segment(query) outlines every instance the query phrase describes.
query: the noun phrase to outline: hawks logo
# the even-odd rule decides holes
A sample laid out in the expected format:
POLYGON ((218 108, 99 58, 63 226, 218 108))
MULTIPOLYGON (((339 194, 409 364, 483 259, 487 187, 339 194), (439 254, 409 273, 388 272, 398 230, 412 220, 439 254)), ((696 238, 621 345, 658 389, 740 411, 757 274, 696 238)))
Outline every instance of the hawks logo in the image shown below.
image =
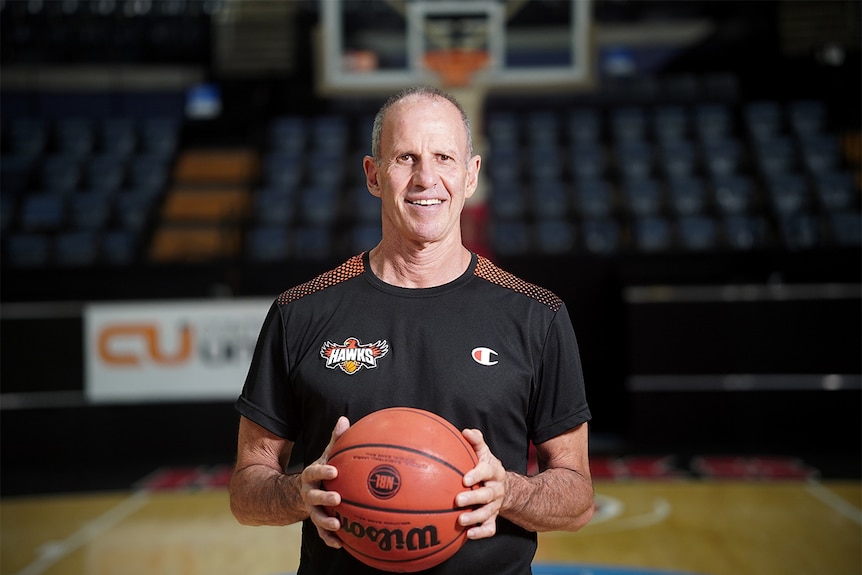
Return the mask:
POLYGON ((362 367, 373 368, 377 367, 377 360, 387 354, 390 346, 386 340, 379 340, 375 343, 363 345, 355 338, 349 338, 341 345, 326 341, 321 348, 320 354, 326 361, 326 367, 330 369, 340 368, 344 372, 351 375, 359 371, 362 367))

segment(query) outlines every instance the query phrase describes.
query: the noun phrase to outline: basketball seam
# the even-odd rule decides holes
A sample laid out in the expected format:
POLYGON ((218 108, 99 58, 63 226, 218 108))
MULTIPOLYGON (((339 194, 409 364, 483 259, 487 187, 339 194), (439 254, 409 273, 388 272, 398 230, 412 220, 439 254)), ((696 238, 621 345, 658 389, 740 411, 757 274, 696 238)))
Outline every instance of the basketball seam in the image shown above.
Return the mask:
POLYGON ((383 443, 362 443, 348 446, 337 451, 328 457, 330 461, 339 455, 355 449, 370 448, 389 448, 420 455, 445 466, 462 476, 468 471, 462 471, 452 464, 441 458, 418 449, 398 445, 383 443))

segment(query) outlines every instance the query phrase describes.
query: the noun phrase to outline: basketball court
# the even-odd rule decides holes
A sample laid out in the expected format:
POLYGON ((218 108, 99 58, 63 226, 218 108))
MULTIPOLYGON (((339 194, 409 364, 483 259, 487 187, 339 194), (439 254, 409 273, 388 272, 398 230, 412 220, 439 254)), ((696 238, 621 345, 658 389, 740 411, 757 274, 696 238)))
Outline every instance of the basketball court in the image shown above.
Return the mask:
MULTIPOLYGON (((648 466, 631 465, 638 475, 604 476, 604 470, 620 467, 621 461, 598 460, 594 463, 597 512, 592 522, 579 533, 541 533, 533 571, 537 575, 650 575, 674 573, 705 575, 785 575, 791 573, 821 573, 833 575, 858 575, 862 570, 862 490, 858 481, 820 479, 816 471, 795 460, 737 460, 735 466, 748 466, 748 477, 711 476, 669 466, 666 458, 654 458, 648 466)), ((153 575, 289 575, 298 566, 300 527, 296 525, 281 528, 240 526, 230 513, 226 485, 230 467, 160 469, 124 490, 7 498, 1 501, 0 570, 4 575, 153 575)))

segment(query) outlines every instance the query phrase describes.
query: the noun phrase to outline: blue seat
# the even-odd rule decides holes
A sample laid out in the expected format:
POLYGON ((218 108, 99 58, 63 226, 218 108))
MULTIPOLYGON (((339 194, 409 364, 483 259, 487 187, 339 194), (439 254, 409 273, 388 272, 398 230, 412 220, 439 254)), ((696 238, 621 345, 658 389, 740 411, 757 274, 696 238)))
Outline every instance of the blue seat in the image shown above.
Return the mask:
POLYGON ((138 239, 138 234, 130 230, 112 230, 107 232, 103 233, 101 240, 101 256, 103 261, 107 264, 117 266, 124 266, 132 264, 135 260, 138 239))
POLYGON ((56 152, 61 155, 67 155, 82 158, 94 153, 96 137, 94 124, 91 120, 82 118, 64 118, 56 121, 54 128, 56 152))
POLYGON ((138 136, 137 127, 133 119, 121 117, 103 119, 97 126, 98 147, 103 155, 107 155, 127 158, 136 153, 138 146, 138 136))
POLYGON ((622 181, 622 189, 626 205, 629 211, 636 216, 640 217, 657 215, 662 211, 664 204, 662 190, 656 181, 650 178, 636 178, 622 181))
POLYGON ((712 184, 715 202, 721 212, 725 214, 736 214, 748 212, 752 210, 754 205, 754 188, 752 180, 745 176, 722 176, 713 178, 712 184))
POLYGON ((344 152, 349 144, 349 126, 346 118, 341 116, 333 115, 326 115, 312 118, 310 122, 310 145, 312 149, 318 152, 325 151, 329 153, 336 152, 344 152))
POLYGON ((318 226, 327 225, 333 222, 338 215, 337 190, 334 188, 310 187, 301 189, 298 196, 299 204, 299 215, 302 220, 309 225, 318 226))
POLYGON ((163 158, 170 158, 174 156, 178 148, 181 132, 181 127, 179 121, 173 118, 165 117, 149 117, 141 120, 138 132, 139 136, 140 152, 145 155, 151 155, 163 158))
POLYGON ((72 227, 78 229, 88 229, 92 230, 104 228, 108 224, 112 211, 112 200, 111 196, 101 193, 74 194, 69 200, 69 222, 72 227))
POLYGON ((556 255, 565 254, 571 252, 575 246, 575 235, 573 225, 569 222, 562 219, 539 220, 535 226, 535 237, 536 247, 539 253, 545 254, 556 255))
POLYGON ((827 121, 827 110, 824 102, 816 100, 801 100, 792 102, 788 106, 788 114, 790 125, 795 132, 800 135, 809 135, 821 133, 825 129, 827 121))
POLYGON ((862 245, 862 217, 858 211, 850 212, 836 212, 829 215, 829 224, 831 233, 832 241, 839 246, 858 248, 862 245))
POLYGON ((808 209, 810 205, 810 196, 807 182, 802 176, 791 174, 780 174, 769 178, 766 183, 767 190, 773 209, 779 214, 783 215, 799 213, 808 209))
POLYGON ((698 136, 703 143, 722 141, 733 138, 733 131, 734 119, 733 114, 729 106, 722 104, 699 104, 694 109, 694 124, 695 130, 698 136))
POLYGON ((659 142, 666 143, 686 141, 691 131, 691 121, 686 107, 671 105, 669 106, 662 106, 656 109, 652 116, 653 129, 659 142))
POLYGON ((811 249, 817 247, 821 241, 821 228, 816 218, 812 214, 798 211, 782 213, 778 219, 778 225, 782 238, 783 243, 788 249, 793 250, 811 249))
POLYGON ((769 100, 761 100, 747 103, 743 109, 743 118, 746 127, 753 139, 757 140, 772 139, 778 137, 783 131, 783 113, 781 105, 777 101, 769 100))
POLYGON ((152 195, 157 195, 163 191, 168 182, 170 173, 170 159, 156 154, 146 154, 133 157, 128 167, 128 185, 129 189, 146 191, 152 195))
POLYGON ((20 225, 23 229, 33 231, 47 231, 59 229, 66 223, 66 199, 61 196, 45 194, 32 194, 23 198, 19 216, 20 225))
POLYGON ((93 265, 96 261, 98 254, 98 239, 96 233, 86 232, 67 232, 59 234, 56 238, 55 245, 55 259, 58 264, 65 267, 84 267, 93 265))
POLYGON ((125 183, 126 169, 126 160, 123 156, 117 155, 101 155, 93 158, 88 162, 85 168, 86 176, 85 180, 87 188, 93 191, 113 193, 123 188, 125 183))
POLYGON ((809 173, 815 175, 834 171, 839 168, 842 161, 840 144, 837 137, 833 135, 817 134, 805 134, 798 139, 801 152, 802 162, 809 173))
POLYGON ((708 206, 706 189, 702 180, 695 178, 678 178, 668 181, 669 195, 669 202, 672 209, 679 215, 687 216, 701 214, 707 210, 708 206))
POLYGON ((295 157, 303 154, 306 148, 308 136, 307 133, 307 124, 304 117, 292 115, 293 116, 281 116, 272 120, 269 127, 269 140, 268 144, 270 151, 277 153, 295 157))
POLYGON ((533 213, 540 218, 550 218, 565 217, 568 210, 568 193, 562 182, 555 180, 535 182, 531 197, 530 195, 533 213))
POLYGON ((767 228, 766 223, 761 216, 738 214, 726 216, 723 223, 725 241, 731 249, 745 251, 764 247, 766 243, 766 238, 767 228))
POLYGON ((296 214, 296 204, 294 190, 268 187, 257 191, 254 196, 252 207, 254 219, 258 224, 285 227, 295 220, 296 214))
POLYGON ((702 161, 708 173, 714 176, 726 176, 736 174, 740 172, 742 160, 742 155, 739 142, 733 139, 709 140, 703 143, 702 161))
POLYGON ((313 225, 311 226, 303 226, 294 230, 293 243, 293 255, 299 259, 322 259, 330 256, 333 248, 333 240, 331 231, 328 226, 313 225))
POLYGON ((716 249, 718 236, 716 222, 711 218, 703 216, 686 216, 679 219, 677 223, 677 229, 680 246, 690 251, 704 251, 716 249))
POLYGON ((46 157, 41 165, 40 172, 42 190, 49 193, 64 194, 69 193, 78 188, 83 174, 81 160, 77 157, 69 155, 54 155, 46 157))
POLYGON ((768 177, 778 174, 790 173, 796 170, 797 164, 797 159, 795 147, 792 141, 788 138, 782 137, 756 141, 754 147, 755 160, 762 173, 768 177))
POLYGON ((698 157, 696 148, 689 141, 681 140, 663 141, 659 147, 659 157, 658 161, 661 171, 668 179, 685 178, 693 176, 696 173, 698 165, 698 157))
POLYGON ((614 208, 614 203, 612 191, 607 181, 600 179, 584 179, 576 181, 574 188, 575 205, 581 216, 587 218, 598 218, 610 216, 614 208))
POLYGON ((520 186, 514 185, 499 184, 491 187, 490 194, 491 199, 490 206, 495 217, 503 219, 514 219, 524 217, 526 210, 526 201, 525 196, 520 186))
POLYGON ((266 186, 288 189, 294 189, 299 185, 303 177, 304 169, 301 157, 291 153, 279 152, 275 152, 266 156, 263 163, 262 180, 266 186))
POLYGON ((138 232, 146 225, 150 217, 155 201, 155 197, 145 191, 128 190, 118 195, 114 199, 115 210, 117 219, 122 229, 138 232))
POLYGON ((9 236, 3 243, 6 260, 14 267, 41 267, 48 264, 51 253, 51 247, 49 237, 45 235, 30 233, 16 233, 9 236))
POLYGON ((648 125, 645 111, 642 108, 625 106, 611 111, 610 118, 610 125, 612 134, 614 138, 618 143, 625 142, 640 142, 646 139, 648 134, 648 125))
POLYGON ((615 253, 619 251, 621 244, 621 232, 619 224, 616 221, 609 218, 585 219, 582 224, 583 232, 583 242, 584 248, 587 252, 598 255, 607 255, 615 253))
POLYGON ((520 139, 520 123, 518 118, 513 112, 491 112, 488 118, 486 131, 492 148, 503 145, 517 146, 520 139))
POLYGON ((263 226, 250 229, 246 237, 245 251, 249 260, 257 262, 269 262, 286 260, 290 255, 291 245, 291 235, 288 229, 282 226, 263 226))
POLYGON ((571 155, 571 168, 573 176, 577 179, 590 178, 600 178, 605 175, 608 162, 605 150, 599 144, 586 144, 582 143, 573 145, 571 155))
POLYGON ((652 175, 654 159, 654 153, 652 147, 649 143, 641 141, 634 140, 632 141, 624 141, 617 145, 616 152, 616 159, 619 170, 625 178, 644 178, 652 175))
POLYGON ((526 224, 520 221, 496 220, 492 227, 492 244, 494 252, 498 255, 505 256, 523 255, 528 253, 531 247, 530 242, 529 231, 526 224))
POLYGON ((649 217, 637 218, 633 223, 633 239, 635 248, 643 252, 648 252, 652 253, 656 252, 667 251, 672 247, 672 232, 670 224, 666 219, 654 216, 647 216, 649 217))
POLYGON ((603 131, 601 115, 596 109, 584 108, 573 110, 568 114, 567 131, 570 142, 574 145, 592 144, 597 143, 601 140, 603 131))
POLYGON ((849 210, 855 206, 858 193, 853 177, 849 172, 840 171, 826 172, 817 175, 814 180, 814 191, 822 208, 829 212, 849 210))

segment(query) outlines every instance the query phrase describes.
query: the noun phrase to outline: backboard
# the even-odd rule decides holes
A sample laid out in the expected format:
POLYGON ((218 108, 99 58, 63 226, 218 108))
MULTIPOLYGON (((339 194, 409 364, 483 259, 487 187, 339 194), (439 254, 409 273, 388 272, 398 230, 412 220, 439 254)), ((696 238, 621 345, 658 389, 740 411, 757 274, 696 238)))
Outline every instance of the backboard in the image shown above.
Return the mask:
POLYGON ((435 84, 447 87, 468 85, 486 91, 520 91, 566 89, 588 86, 592 78, 592 16, 590 0, 323 0, 321 4, 321 27, 318 46, 318 88, 322 94, 343 96, 386 93, 414 84, 435 84))

